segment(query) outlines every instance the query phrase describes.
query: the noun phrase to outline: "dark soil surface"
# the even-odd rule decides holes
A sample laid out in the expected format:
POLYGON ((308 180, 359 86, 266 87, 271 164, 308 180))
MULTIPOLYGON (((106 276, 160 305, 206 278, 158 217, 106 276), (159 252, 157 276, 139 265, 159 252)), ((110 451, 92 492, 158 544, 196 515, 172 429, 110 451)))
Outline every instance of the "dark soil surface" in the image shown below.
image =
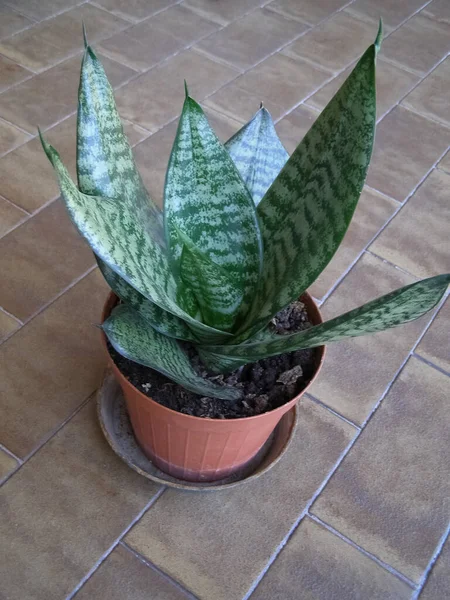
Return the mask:
MULTIPOLYGON (((190 355, 192 364, 199 374, 214 381, 242 389, 243 398, 235 402, 196 395, 150 368, 140 365, 121 356, 108 344, 109 351, 114 361, 123 374, 136 388, 162 405, 179 412, 199 417, 227 419, 254 416, 274 409, 286 403, 303 390, 312 378, 315 368, 315 351, 310 349, 301 350, 261 360, 255 363, 249 364, 229 374, 217 376, 207 372, 192 346, 186 348, 190 355)), ((304 305, 298 301, 278 313, 271 325, 276 333, 283 335, 306 329, 311 326, 304 305)))

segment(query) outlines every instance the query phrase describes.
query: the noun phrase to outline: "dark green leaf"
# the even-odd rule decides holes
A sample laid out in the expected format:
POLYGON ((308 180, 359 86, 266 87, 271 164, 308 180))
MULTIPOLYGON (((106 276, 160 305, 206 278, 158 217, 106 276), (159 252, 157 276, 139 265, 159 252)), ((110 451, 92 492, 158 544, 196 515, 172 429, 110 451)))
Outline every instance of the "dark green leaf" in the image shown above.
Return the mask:
POLYGON ((133 361, 151 368, 161 373, 185 388, 197 394, 232 400, 238 399, 241 395, 238 390, 228 387, 224 387, 204 379, 196 374, 186 354, 182 349, 177 341, 161 334, 148 325, 146 320, 131 308, 123 304, 114 309, 110 317, 103 323, 102 328, 113 346, 120 354, 133 361))

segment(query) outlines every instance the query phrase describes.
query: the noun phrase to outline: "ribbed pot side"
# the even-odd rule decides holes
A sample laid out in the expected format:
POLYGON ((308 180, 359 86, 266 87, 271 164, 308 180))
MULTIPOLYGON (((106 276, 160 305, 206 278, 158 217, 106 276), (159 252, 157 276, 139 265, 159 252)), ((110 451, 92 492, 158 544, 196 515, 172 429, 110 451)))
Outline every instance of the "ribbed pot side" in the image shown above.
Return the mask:
MULTIPOLYGON (((214 419, 194 417, 177 412, 161 405, 141 392, 130 383, 118 369, 107 350, 105 336, 102 332, 103 343, 107 352, 109 363, 123 391, 132 427, 138 442, 146 455, 161 470, 177 478, 192 481, 214 481, 227 477, 243 468, 260 450, 284 414, 292 408, 317 377, 324 359, 325 345, 315 349, 316 368, 312 380, 301 393, 287 403, 274 410, 252 417, 233 419, 214 419)), ((314 325, 322 323, 320 311, 310 295, 306 293, 300 298, 306 307, 310 319, 314 325)), ((111 292, 105 304, 102 317, 104 322, 118 301, 116 296, 111 292)))

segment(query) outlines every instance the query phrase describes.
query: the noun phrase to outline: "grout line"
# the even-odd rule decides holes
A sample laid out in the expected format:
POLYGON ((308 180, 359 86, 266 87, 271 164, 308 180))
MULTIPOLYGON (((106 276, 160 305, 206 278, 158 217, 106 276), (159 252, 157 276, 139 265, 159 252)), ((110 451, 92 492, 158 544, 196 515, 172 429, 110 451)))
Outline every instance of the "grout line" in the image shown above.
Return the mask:
MULTIPOLYGON (((93 271, 97 268, 97 264, 95 263, 86 271, 75 279, 65 288, 59 292, 49 301, 43 305, 41 307, 25 320, 22 323, 22 327, 26 325, 32 321, 36 317, 43 312, 48 308, 57 300, 76 285, 93 271)), ((2 344, 12 337, 17 333, 23 329, 21 328, 12 332, 8 335, 2 340, 2 344)))
POLYGON ((122 537, 127 534, 130 529, 134 526, 159 498, 164 492, 166 488, 163 486, 154 494, 150 500, 131 522, 122 532, 119 536, 88 572, 81 580, 73 590, 66 598, 65 600, 71 600, 95 572, 114 550, 120 542, 122 537))
POLYGON ((424 572, 419 583, 416 591, 412 596, 411 600, 417 600, 425 585, 427 580, 441 553, 444 545, 450 534, 450 525, 449 525, 440 540, 433 555, 424 572))
POLYGON ((149 568, 155 571, 165 579, 172 585, 185 594, 189 600, 200 600, 192 592, 185 588, 180 583, 165 572, 156 565, 150 561, 144 556, 127 544, 125 541, 121 540, 120 545, 129 552, 135 556, 138 560, 144 564, 149 568))
POLYGON ((354 437, 344 450, 331 470, 316 491, 288 533, 273 553, 267 564, 253 583, 249 591, 242 600, 247 600, 251 595, 285 546, 305 515, 309 514, 309 510, 321 493, 362 434, 366 426, 380 406, 402 371, 408 361, 433 322, 445 300, 444 297, 438 306, 438 308, 404 360, 383 393, 373 407, 370 413, 356 433, 354 437))
POLYGON ((303 395, 308 398, 312 401, 330 412, 335 416, 342 420, 357 430, 361 432, 361 427, 332 408, 308 392, 303 395))
POLYGON ((32 25, 4 39, 9 39, 13 37, 17 34, 30 29, 39 24, 44 22, 49 21, 55 17, 63 14, 86 3, 88 0, 80 0, 80 2, 53 14, 43 18, 39 20, 36 20, 36 17, 32 17, 21 11, 15 6, 12 0, 7 0, 6 4, 11 7, 14 11, 18 13, 22 16, 32 21, 34 21, 32 25))
POLYGON ((16 455, 5 446, 4 445, 0 443, 0 449, 2 450, 8 455, 12 458, 16 460, 19 464, 19 465, 23 464, 23 460, 16 455))
POLYGON ((41 440, 37 446, 27 455, 21 460, 21 464, 6 476, 0 483, 0 487, 8 481, 12 477, 38 452, 52 439, 56 436, 63 427, 84 408, 97 392, 90 393, 86 399, 82 401, 80 405, 75 408, 66 419, 59 424, 53 431, 41 440))
POLYGON ((410 272, 404 268, 396 264, 382 256, 372 251, 373 250, 366 249, 363 253, 376 258, 389 265, 393 267, 397 270, 411 277, 417 281, 419 281, 420 277, 410 272))
POLYGON ((84 0, 90 5, 100 9, 117 18, 124 20, 128 22, 133 26, 143 23, 148 20, 157 15, 168 10, 169 9, 182 3, 184 0, 177 0, 170 4, 141 19, 135 20, 134 21, 132 17, 128 17, 122 14, 117 14, 98 3, 94 0, 84 0))
POLYGON ((431 361, 428 360, 419 354, 413 351, 412 356, 413 357, 419 360, 430 367, 433 368, 442 374, 447 376, 450 377, 450 372, 449 372, 442 368, 437 365, 431 361))
POLYGON ((0 305, 0 312, 2 312, 11 318, 15 321, 21 326, 23 326, 24 323, 17 317, 2 307, 0 305))
POLYGON ((378 558, 377 556, 369 552, 341 533, 333 527, 315 515, 308 513, 307 517, 329 531, 331 533, 351 546, 376 563, 385 570, 399 579, 415 590, 418 585, 404 575, 399 571, 392 567, 387 563, 378 558))

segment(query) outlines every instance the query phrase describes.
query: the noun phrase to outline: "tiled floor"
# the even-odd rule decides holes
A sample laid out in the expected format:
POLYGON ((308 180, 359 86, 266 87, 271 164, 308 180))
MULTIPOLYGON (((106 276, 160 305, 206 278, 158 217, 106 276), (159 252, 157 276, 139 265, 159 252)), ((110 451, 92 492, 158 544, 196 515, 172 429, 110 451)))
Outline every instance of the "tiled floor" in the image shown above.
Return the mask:
POLYGON ((192 94, 203 104, 220 137, 226 140, 265 100, 288 151, 292 151, 332 95, 359 54, 374 39, 380 14, 385 20, 386 36, 378 63, 378 131, 372 166, 355 218, 340 250, 311 290, 329 317, 399 286, 450 269, 449 223, 450 153, 450 0, 115 0, 0 0, 0 339, 0 486, 0 596, 1 600, 183 600, 335 600, 443 600, 450 597, 450 543, 447 539, 450 509, 450 394, 449 299, 435 312, 399 329, 330 346, 321 376, 301 405, 296 439, 281 463, 262 479, 225 493, 194 495, 156 487, 127 468, 106 445, 95 419, 94 396, 105 362, 95 327, 107 290, 86 247, 72 227, 60 202, 53 175, 36 137, 36 126, 43 128, 74 174, 76 93, 82 48, 81 19, 116 89, 117 102, 144 178, 154 198, 161 202, 164 172, 183 95, 183 77, 188 80, 192 94))

